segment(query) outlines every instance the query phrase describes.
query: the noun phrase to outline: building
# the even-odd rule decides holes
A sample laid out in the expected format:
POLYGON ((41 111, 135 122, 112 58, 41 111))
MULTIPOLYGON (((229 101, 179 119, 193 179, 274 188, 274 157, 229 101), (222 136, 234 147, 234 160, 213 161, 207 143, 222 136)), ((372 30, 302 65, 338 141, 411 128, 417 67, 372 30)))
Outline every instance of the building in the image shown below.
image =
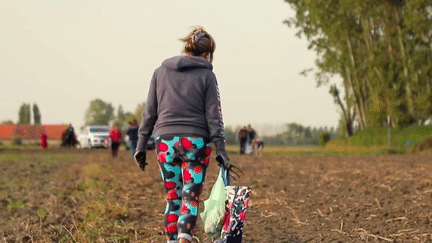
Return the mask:
POLYGON ((63 132, 67 129, 68 125, 64 124, 58 125, 41 125, 19 124, 0 124, 0 140, 8 141, 15 137, 19 137, 23 140, 34 140, 39 139, 42 133, 46 133, 49 140, 60 140, 63 132))

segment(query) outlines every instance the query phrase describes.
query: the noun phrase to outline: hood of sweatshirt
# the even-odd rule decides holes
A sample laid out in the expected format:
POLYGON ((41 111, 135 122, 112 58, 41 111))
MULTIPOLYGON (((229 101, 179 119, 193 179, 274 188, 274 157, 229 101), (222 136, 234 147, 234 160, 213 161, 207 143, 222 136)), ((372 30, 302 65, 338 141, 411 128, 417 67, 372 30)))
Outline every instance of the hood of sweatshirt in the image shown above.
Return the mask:
POLYGON ((177 70, 175 71, 180 71, 195 68, 204 68, 212 70, 213 66, 212 66, 211 62, 204 58, 196 56, 185 55, 183 56, 176 56, 165 60, 162 64, 164 66, 170 69, 177 70))

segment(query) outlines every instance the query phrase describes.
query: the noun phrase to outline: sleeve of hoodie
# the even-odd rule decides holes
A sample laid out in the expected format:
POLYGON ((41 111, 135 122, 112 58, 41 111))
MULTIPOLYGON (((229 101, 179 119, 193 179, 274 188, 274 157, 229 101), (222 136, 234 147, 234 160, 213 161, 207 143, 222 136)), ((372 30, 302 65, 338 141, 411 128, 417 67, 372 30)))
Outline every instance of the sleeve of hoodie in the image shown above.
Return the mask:
POLYGON ((138 139, 136 151, 146 152, 147 148, 147 144, 149 139, 152 134, 153 128, 158 116, 157 115, 157 111, 158 103, 157 105, 156 82, 156 71, 152 77, 146 102, 144 111, 142 115, 142 120, 138 132, 138 139))
POLYGON ((225 143, 224 126, 222 114, 220 97, 218 85, 216 78, 213 73, 210 77, 207 83, 206 98, 205 104, 206 108, 206 119, 210 134, 211 141, 215 144, 217 153, 223 153, 228 159, 225 149, 225 143))

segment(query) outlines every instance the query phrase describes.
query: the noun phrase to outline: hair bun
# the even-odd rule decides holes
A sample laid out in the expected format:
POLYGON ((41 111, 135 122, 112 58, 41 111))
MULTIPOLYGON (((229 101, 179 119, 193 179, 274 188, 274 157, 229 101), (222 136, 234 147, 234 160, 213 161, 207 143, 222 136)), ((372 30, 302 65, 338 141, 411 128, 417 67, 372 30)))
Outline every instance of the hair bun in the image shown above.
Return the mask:
POLYGON ((197 26, 193 28, 193 29, 187 36, 181 39, 180 40, 184 43, 184 47, 182 53, 195 56, 200 56, 204 53, 210 53, 212 57, 215 49, 215 43, 213 39, 209 33, 202 27, 201 26, 197 26))

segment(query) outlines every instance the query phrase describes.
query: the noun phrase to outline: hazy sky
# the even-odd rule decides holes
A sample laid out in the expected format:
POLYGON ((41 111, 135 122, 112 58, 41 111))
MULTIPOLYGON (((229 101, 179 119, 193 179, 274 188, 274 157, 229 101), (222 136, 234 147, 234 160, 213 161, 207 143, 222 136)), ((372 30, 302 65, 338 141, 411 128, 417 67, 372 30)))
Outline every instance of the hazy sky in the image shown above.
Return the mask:
POLYGON ((145 101, 150 79, 154 71, 166 58, 181 54, 182 44, 178 39, 185 36, 193 25, 202 25, 214 38, 217 44, 213 65, 220 88, 224 118, 227 125, 268 123, 275 124, 295 122, 310 126, 337 126, 339 114, 327 87, 317 88, 313 75, 306 77, 298 75, 303 69, 314 67, 316 53, 307 50, 307 40, 295 37, 296 30, 290 29, 281 22, 295 14, 283 0, 181 0, 144 1, 140 0, 38 0, 0 1, 0 121, 11 119, 16 122, 20 105, 24 102, 38 104, 42 115, 42 122, 47 124, 70 123, 79 128, 84 122, 84 114, 91 100, 97 98, 112 103, 116 109, 121 103, 126 111, 133 111, 138 103, 145 101))

